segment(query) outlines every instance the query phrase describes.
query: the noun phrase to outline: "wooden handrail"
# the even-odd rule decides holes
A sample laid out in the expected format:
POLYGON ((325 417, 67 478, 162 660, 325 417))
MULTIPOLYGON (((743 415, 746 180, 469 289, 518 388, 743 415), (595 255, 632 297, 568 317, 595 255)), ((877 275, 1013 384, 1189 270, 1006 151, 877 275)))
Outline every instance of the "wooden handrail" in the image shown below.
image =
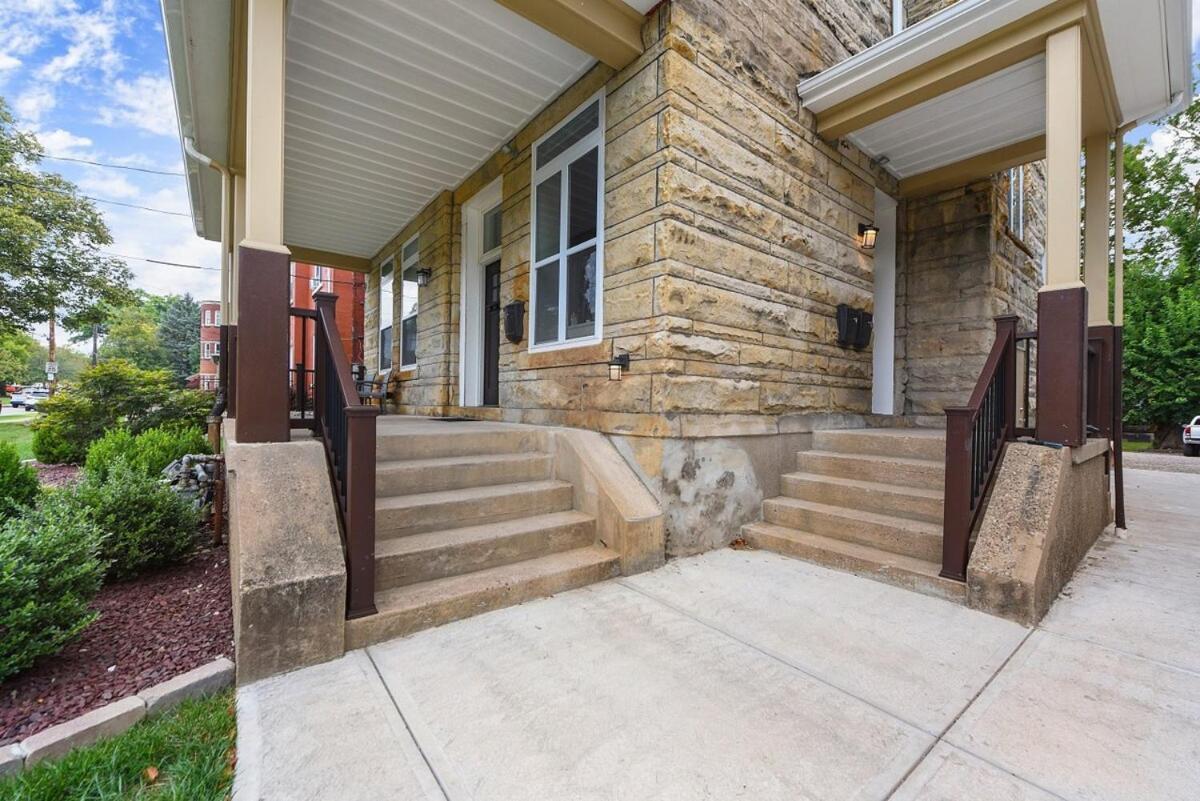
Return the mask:
POLYGON ((966 406, 947 408, 943 542, 942 577, 965 581, 971 546, 971 533, 981 511, 983 499, 995 473, 1004 443, 1015 438, 1016 398, 1016 316, 996 317, 996 338, 966 406))
POLYGON ((317 307, 316 311, 321 331, 327 343, 337 343, 340 347, 330 348, 330 356, 335 369, 335 377, 338 383, 342 397, 346 400, 346 407, 363 405, 357 400, 359 398, 348 359, 340 346, 341 340, 336 324, 335 307, 337 295, 326 292, 317 292, 312 295, 317 307), (351 403, 352 398, 355 402, 351 403))

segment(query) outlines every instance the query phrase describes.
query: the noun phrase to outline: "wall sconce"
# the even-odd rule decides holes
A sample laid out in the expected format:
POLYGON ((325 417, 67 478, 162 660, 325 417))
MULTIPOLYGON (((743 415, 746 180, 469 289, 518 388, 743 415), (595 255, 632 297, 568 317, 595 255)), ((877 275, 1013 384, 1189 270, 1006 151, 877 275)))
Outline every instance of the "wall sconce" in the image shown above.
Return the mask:
POLYGON ((628 353, 621 353, 623 354, 614 355, 608 364, 609 368, 609 380, 621 381, 623 371, 629 368, 630 362, 630 357, 628 353))
POLYGON ((426 268, 422 268, 416 271, 415 276, 416 282, 418 287, 424 287, 428 286, 431 276, 431 271, 426 268))
POLYGON ((871 250, 875 249, 879 228, 873 224, 866 224, 860 223, 858 226, 858 236, 859 246, 865 250, 871 250))

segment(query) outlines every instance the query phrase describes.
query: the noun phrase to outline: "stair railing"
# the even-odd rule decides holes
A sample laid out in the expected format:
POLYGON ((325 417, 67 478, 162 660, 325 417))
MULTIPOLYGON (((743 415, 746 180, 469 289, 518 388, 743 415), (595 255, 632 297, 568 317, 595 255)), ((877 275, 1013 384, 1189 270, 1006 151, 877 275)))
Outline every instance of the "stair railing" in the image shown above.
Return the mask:
POLYGON ((337 294, 318 292, 313 295, 316 308, 315 344, 315 373, 313 401, 316 432, 325 446, 338 508, 347 573, 347 619, 375 614, 375 544, 376 420, 379 410, 361 402, 336 324, 335 310, 337 294))
POLYGON ((943 549, 941 576, 964 582, 971 549, 971 535, 997 467, 1005 442, 1015 439, 1016 425, 1016 343, 1018 318, 1014 316, 996 317, 996 338, 966 406, 946 408, 946 442, 943 549))

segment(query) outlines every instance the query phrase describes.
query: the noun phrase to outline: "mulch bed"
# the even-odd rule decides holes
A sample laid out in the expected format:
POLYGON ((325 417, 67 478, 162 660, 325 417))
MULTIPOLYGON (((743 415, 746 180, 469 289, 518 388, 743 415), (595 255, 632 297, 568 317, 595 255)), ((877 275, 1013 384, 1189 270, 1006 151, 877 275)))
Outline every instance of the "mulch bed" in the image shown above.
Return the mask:
POLYGON ((46 486, 59 487, 76 482, 79 478, 81 468, 77 465, 65 464, 44 464, 35 462, 33 466, 37 470, 39 481, 46 486))
POLYGON ((101 616, 58 654, 40 659, 34 666, 0 684, 0 745, 20 740, 50 726, 135 693, 221 657, 232 654, 232 620, 228 555, 225 547, 203 549, 187 563, 129 581, 105 586, 92 604, 101 616))

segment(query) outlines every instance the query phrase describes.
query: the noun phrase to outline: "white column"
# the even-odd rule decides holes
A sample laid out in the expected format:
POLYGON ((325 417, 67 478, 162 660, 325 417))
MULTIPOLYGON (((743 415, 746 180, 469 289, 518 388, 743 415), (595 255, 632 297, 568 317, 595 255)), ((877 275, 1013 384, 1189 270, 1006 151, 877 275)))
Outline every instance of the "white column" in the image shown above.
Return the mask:
POLYGON ((283 248, 283 157, 286 0, 249 0, 247 23, 247 46, 245 212, 245 238, 256 247, 277 250, 283 248))
POLYGON ((1115 139, 1114 241, 1114 284, 1113 323, 1117 326, 1123 326, 1124 287, 1123 267, 1124 257, 1124 142, 1125 128, 1117 132, 1115 139))
POLYGON ((1046 143, 1047 199, 1046 241, 1047 261, 1047 284, 1041 291, 1082 286, 1080 278, 1080 193, 1081 187, 1079 156, 1082 133, 1082 42, 1080 26, 1073 26, 1048 37, 1046 50, 1047 62, 1046 89, 1047 118, 1046 143))
POLYGON ((873 366, 872 379, 872 413, 890 415, 895 414, 895 315, 897 235, 897 203, 888 194, 875 190, 875 224, 879 227, 874 254, 874 331, 872 349, 873 366))
POLYGON ((1109 159, 1109 143, 1107 134, 1088 136, 1085 142, 1086 172, 1085 177, 1085 236, 1084 269, 1085 284, 1088 291, 1088 325, 1110 325, 1109 312, 1109 159))

